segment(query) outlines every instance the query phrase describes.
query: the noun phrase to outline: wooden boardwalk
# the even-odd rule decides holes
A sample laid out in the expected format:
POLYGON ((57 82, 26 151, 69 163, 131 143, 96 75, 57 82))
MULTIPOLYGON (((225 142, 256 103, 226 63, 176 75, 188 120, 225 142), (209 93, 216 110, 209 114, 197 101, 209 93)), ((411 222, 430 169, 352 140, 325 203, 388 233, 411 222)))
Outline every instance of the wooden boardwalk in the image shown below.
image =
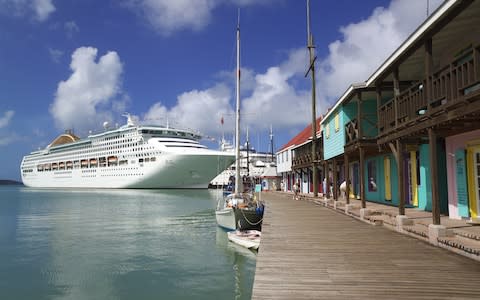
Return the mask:
POLYGON ((262 193, 262 198, 266 199, 267 206, 263 222, 261 247, 258 253, 252 299, 480 299, 480 288, 478 281, 480 274, 480 263, 433 246, 421 241, 378 226, 373 226, 308 201, 294 201, 291 196, 279 193, 262 193))

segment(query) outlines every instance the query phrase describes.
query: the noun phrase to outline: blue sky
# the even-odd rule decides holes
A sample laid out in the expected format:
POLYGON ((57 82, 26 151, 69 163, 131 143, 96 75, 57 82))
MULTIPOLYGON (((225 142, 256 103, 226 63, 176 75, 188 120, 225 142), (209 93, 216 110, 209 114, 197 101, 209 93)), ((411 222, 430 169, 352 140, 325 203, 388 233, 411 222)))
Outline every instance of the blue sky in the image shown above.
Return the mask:
MULTIPOLYGON (((20 179, 19 165, 23 156, 33 150, 44 147, 66 129, 73 128, 77 135, 84 137, 91 131, 101 130, 104 121, 122 125, 125 121, 121 115, 126 112, 136 115, 141 123, 169 123, 181 127, 193 128, 218 141, 223 129, 228 137, 233 135, 234 126, 235 62, 235 31, 237 19, 237 8, 241 8, 242 62, 241 97, 244 129, 248 126, 253 146, 260 150, 267 151, 269 127, 273 126, 276 148, 280 147, 308 124, 311 118, 310 78, 304 78, 307 63, 306 36, 306 2, 300 0, 135 0, 0 0, 0 147, 1 159, 0 178, 20 179), (219 124, 222 114, 225 120, 224 128, 219 124)), ((427 0, 311 0, 312 31, 315 41, 317 56, 317 114, 323 114, 353 82, 364 81, 426 17, 427 0)), ((429 0, 429 8, 432 12, 442 0, 429 0)), ((204 140, 212 148, 218 147, 217 142, 204 140)))

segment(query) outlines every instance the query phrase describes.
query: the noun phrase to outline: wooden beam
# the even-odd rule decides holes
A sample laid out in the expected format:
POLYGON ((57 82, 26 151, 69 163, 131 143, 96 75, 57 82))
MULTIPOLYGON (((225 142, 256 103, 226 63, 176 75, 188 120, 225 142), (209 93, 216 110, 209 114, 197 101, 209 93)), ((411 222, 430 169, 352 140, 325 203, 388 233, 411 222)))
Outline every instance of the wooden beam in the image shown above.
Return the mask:
POLYGON ((363 138, 362 125, 362 121, 363 117, 362 112, 362 94, 363 93, 359 92, 357 94, 358 99, 357 104, 357 111, 358 129, 358 140, 360 140, 363 138))
POLYGON ((398 184, 398 188, 399 206, 398 204, 399 211, 399 215, 405 215, 405 204, 404 185, 405 179, 404 181, 403 159, 403 150, 402 152, 403 147, 402 143, 400 139, 396 139, 396 147, 397 153, 396 158, 397 166, 398 184))
POLYGON ((395 143, 394 145, 391 141, 389 144, 390 149, 393 154, 396 161, 398 160, 398 152, 396 148, 395 143))
POLYGON ((326 190, 327 199, 331 198, 330 197, 330 187, 331 183, 330 174, 330 164, 327 160, 327 165, 326 163, 327 168, 327 172, 326 174, 327 178, 326 182, 326 186, 327 192, 326 190))
POLYGON ((400 95, 399 76, 399 71, 398 67, 396 67, 393 72, 394 93, 394 107, 395 125, 395 129, 398 125, 398 96, 400 95))
POLYGON ((420 121, 416 124, 412 126, 405 127, 405 128, 396 132, 390 132, 383 136, 378 139, 377 143, 381 145, 397 139, 420 131, 425 130, 430 127, 433 127, 438 125, 444 123, 466 116, 473 113, 480 112, 480 98, 478 100, 469 104, 465 106, 456 108, 445 113, 437 116, 431 119, 427 119, 420 121))
POLYGON ((337 168, 337 163, 336 158, 333 158, 333 164, 332 168, 333 174, 333 197, 334 201, 337 201, 338 199, 338 185, 337 168))
POLYGON ((426 39, 424 44, 425 56, 425 68, 424 73, 426 81, 426 85, 425 90, 426 94, 427 110, 429 111, 431 110, 432 90, 431 76, 433 68, 432 42, 432 38, 427 38, 429 39, 426 39))
POLYGON ((432 209, 433 225, 440 225, 440 208, 438 188, 438 181, 437 158, 437 139, 436 134, 432 127, 428 129, 430 152, 430 173, 432 194, 432 209))
POLYGON ((365 189, 364 185, 365 181, 364 166, 364 151, 363 147, 359 147, 359 163, 360 183, 360 192, 361 204, 362 208, 366 208, 365 189))
POLYGON ((350 190, 349 185, 350 187, 349 180, 349 157, 347 153, 345 153, 344 156, 344 170, 346 186, 345 194, 346 204, 350 204, 349 197, 350 190))
POLYGON ((376 109, 377 119, 377 135, 379 132, 379 125, 378 123, 380 119, 380 108, 382 104, 382 88, 381 86, 377 86, 376 89, 376 97, 377 105, 376 109))
POLYGON ((324 179, 326 184, 325 187, 326 190, 323 190, 323 193, 324 197, 327 197, 328 193, 328 182, 327 184, 328 172, 327 161, 324 160, 322 165, 323 169, 322 188, 323 186, 324 179))

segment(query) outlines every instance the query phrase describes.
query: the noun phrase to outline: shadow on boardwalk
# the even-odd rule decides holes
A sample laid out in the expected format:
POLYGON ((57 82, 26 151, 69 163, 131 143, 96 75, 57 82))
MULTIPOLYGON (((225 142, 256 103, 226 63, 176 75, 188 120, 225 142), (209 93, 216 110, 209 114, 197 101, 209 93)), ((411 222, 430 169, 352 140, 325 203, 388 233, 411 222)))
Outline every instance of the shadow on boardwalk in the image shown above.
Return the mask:
POLYGON ((252 299, 473 299, 478 297, 478 287, 477 278, 480 274, 480 263, 391 230, 378 226, 372 226, 356 219, 308 201, 293 201, 291 195, 279 193, 263 193, 262 197, 266 200, 267 206, 263 222, 261 247, 258 253, 252 299))

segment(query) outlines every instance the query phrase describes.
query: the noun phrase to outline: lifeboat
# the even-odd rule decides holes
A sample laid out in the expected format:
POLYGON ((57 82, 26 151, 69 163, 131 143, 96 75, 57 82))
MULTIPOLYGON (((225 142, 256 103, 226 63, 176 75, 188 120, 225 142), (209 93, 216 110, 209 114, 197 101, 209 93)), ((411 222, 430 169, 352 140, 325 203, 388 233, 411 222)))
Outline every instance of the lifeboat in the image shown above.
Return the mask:
POLYGON ((117 161, 117 157, 115 156, 112 156, 108 157, 108 162, 111 163, 116 163, 117 161))
POLYGON ((58 167, 57 163, 52 163, 51 167, 53 171, 54 170, 57 170, 58 168, 58 167))
POLYGON ((68 168, 72 168, 73 164, 71 161, 67 161, 66 163, 66 167, 68 168))
POLYGON ((65 169, 65 163, 64 162, 60 162, 59 165, 59 169, 65 169))

